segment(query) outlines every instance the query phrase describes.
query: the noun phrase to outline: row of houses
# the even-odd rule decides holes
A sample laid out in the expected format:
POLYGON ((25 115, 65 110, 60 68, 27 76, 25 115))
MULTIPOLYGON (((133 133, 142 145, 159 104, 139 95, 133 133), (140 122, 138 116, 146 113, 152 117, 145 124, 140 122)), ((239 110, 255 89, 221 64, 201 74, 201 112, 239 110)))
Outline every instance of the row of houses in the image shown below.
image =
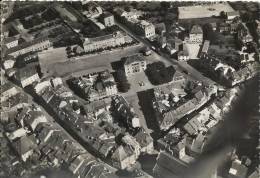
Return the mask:
MULTIPOLYGON (((196 115, 189 120, 182 128, 177 128, 175 127, 171 130, 162 138, 157 141, 158 148, 160 152, 157 158, 157 162, 153 170, 155 175, 159 176, 172 177, 183 175, 189 176, 191 175, 186 175, 187 171, 192 164, 191 163, 197 158, 205 151, 207 142, 207 134, 208 130, 216 125, 220 121, 224 119, 226 113, 230 111, 234 103, 237 99, 241 91, 241 87, 235 87, 235 88, 228 90, 222 95, 216 98, 210 105, 206 107, 196 115), (170 167, 172 169, 167 169, 170 167)), ((232 150, 232 151, 227 154, 229 160, 230 159, 232 164, 227 168, 227 177, 237 177, 246 177, 246 174, 249 174, 248 169, 251 163, 250 158, 243 156, 239 158, 232 150)), ((208 177, 215 177, 218 173, 217 169, 212 171, 211 176, 208 177)), ((255 171, 249 175, 255 178, 259 173, 255 171)))
MULTIPOLYGON (((96 102, 89 103, 87 107, 82 107, 86 109, 83 113, 81 105, 68 89, 61 85, 62 86, 56 88, 48 87, 44 89, 39 95, 46 104, 55 114, 60 121, 66 128, 70 132, 76 135, 79 140, 85 145, 86 145, 91 152, 102 159, 108 162, 117 168, 124 169, 134 165, 141 152, 150 152, 153 147, 153 142, 149 134, 146 134, 143 130, 131 135, 121 129, 118 125, 114 123, 113 119, 110 114, 110 107, 108 103, 102 104, 100 99, 99 104, 96 102), (72 107, 76 102, 77 107, 72 107), (119 142, 114 141, 119 139, 119 142), (91 104, 96 103, 95 106, 91 104)), ((120 110, 116 112, 125 113, 125 115, 120 122, 124 122, 128 119, 126 117, 129 113, 120 110)), ((130 107, 127 104, 126 107, 130 107)))
POLYGON ((161 91, 163 90, 159 88, 154 91, 154 96, 155 96, 153 104, 158 124, 161 130, 167 130, 182 118, 187 115, 191 113, 199 108, 209 100, 212 94, 216 93, 216 89, 213 88, 215 87, 204 87, 200 85, 199 85, 190 93, 192 94, 187 94, 183 89, 179 88, 172 91, 168 94, 161 91), (167 95, 167 98, 163 97, 167 95), (169 102, 169 101, 174 101, 170 103, 169 102), (192 98, 188 97, 191 96, 192 98))
POLYGON ((151 23, 145 20, 141 20, 137 19, 142 15, 136 11, 134 10, 130 12, 124 11, 123 9, 119 8, 117 9, 115 9, 115 13, 116 13, 120 20, 132 29, 138 34, 142 35, 144 37, 149 39, 153 39, 156 37, 155 30, 155 26, 151 23))
POLYGON ((91 52, 104 49, 115 47, 119 47, 126 44, 130 44, 134 41, 133 40, 130 36, 119 31, 117 31, 117 32, 103 36, 91 38, 84 38, 82 45, 82 48, 81 46, 77 46, 76 51, 78 54, 85 52, 91 52))
POLYGON ((117 91, 117 86, 113 77, 108 70, 97 73, 90 74, 87 76, 78 77, 69 79, 68 83, 69 83, 73 90, 84 98, 90 101, 97 100, 98 100, 105 97, 111 96, 117 94, 118 90, 117 91))
MULTIPOLYGON (((35 167, 45 165, 48 167, 57 167, 64 166, 75 175, 79 177, 91 177, 96 176, 111 177, 117 177, 110 170, 108 166, 94 158, 91 154, 86 151, 66 134, 56 125, 50 121, 37 105, 30 104, 29 101, 17 100, 14 105, 9 104, 1 108, 1 124, 4 124, 4 128, 5 132, 3 133, 7 138, 16 154, 20 157, 14 164, 20 164, 20 160, 23 163, 29 164, 33 161, 35 167)), ((9 83, 4 84, 3 96, 5 96, 5 101, 2 103, 9 102, 14 97, 18 99, 17 88, 9 83)), ((53 79, 52 84, 56 82, 53 79)))
POLYGON ((224 83, 223 84, 230 86, 233 86, 246 80, 251 78, 255 75, 257 70, 256 71, 257 63, 255 62, 249 63, 249 64, 237 70, 236 71, 233 67, 226 64, 221 61, 215 57, 207 55, 203 55, 200 61, 200 66, 207 71, 207 72, 218 80, 220 80, 224 83))
POLYGON ((7 48, 5 52, 5 55, 9 55, 15 57, 15 58, 21 55, 28 53, 37 51, 41 51, 48 48, 52 47, 52 42, 46 37, 42 37, 44 38, 38 38, 28 42, 24 42, 20 44, 18 44, 18 39, 15 38, 13 41, 10 41, 6 42, 6 46, 7 48))

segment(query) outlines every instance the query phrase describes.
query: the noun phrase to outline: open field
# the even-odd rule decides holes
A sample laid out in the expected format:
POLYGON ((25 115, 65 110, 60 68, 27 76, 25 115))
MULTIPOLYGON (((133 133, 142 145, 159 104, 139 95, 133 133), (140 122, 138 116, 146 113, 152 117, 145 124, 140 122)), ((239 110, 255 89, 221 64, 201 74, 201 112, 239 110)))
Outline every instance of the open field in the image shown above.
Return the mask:
POLYGON ((190 6, 178 7, 179 15, 179 19, 185 19, 200 18, 216 16, 219 16, 221 11, 228 12, 232 12, 234 11, 232 7, 227 3, 219 3, 217 4, 204 5, 194 6, 190 6))

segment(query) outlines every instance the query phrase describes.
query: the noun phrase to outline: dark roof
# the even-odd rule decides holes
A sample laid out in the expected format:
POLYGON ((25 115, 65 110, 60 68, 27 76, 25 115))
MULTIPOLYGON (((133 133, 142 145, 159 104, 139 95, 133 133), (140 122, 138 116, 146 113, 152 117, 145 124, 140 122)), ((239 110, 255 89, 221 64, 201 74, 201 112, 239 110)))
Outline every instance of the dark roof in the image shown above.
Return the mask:
POLYGON ((28 66, 23 68, 22 68, 18 70, 16 74, 15 74, 17 79, 22 80, 23 80, 36 74, 38 74, 35 67, 28 66))
POLYGON ((114 15, 109 12, 104 12, 102 15, 103 18, 109 17, 114 15))
POLYGON ((46 37, 42 38, 38 38, 34 40, 29 42, 25 42, 20 45, 17 46, 13 48, 7 50, 6 54, 10 54, 12 53, 20 50, 34 45, 37 44, 41 43, 49 39, 46 37))
POLYGON ((203 30, 202 30, 201 26, 197 25, 193 25, 193 27, 191 29, 190 34, 203 34, 203 30))
POLYGON ((240 16, 239 11, 234 11, 230 12, 226 12, 226 15, 229 16, 233 16, 234 15, 239 16, 239 14, 240 16))
MULTIPOLYGON (((185 170, 188 166, 186 163, 170 155, 170 154, 163 151, 161 151, 158 156, 157 160, 157 164, 155 165, 159 166, 159 169, 162 168, 169 171, 173 176, 174 177, 176 175, 181 175, 185 170)), ((168 175, 167 177, 169 177, 168 175)))
POLYGON ((8 82, 3 85, 1 85, 1 93, 2 93, 14 87, 15 87, 12 83, 8 82))
POLYGON ((125 62, 124 64, 127 65, 131 64, 131 63, 144 61, 144 58, 140 55, 142 54, 133 54, 135 55, 131 55, 124 58, 125 62))

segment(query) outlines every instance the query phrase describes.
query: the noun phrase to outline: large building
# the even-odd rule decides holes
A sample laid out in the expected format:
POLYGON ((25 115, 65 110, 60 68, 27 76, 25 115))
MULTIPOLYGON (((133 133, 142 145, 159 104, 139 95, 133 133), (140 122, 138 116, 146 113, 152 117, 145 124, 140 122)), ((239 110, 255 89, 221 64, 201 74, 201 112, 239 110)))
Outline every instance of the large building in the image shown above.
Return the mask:
POLYGON ((83 49, 80 47, 77 48, 77 53, 83 52, 89 52, 96 51, 101 49, 105 49, 107 48, 120 46, 124 44, 128 44, 134 41, 133 40, 130 36, 129 36, 118 31, 117 33, 107 35, 94 38, 85 38, 84 42, 83 43, 83 49))
POLYGON ((194 25, 191 29, 191 30, 189 34, 189 41, 192 43, 202 43, 203 41, 203 31, 201 27, 202 26, 196 25, 194 25))
POLYGON ((4 46, 5 47, 8 49, 18 46, 18 39, 15 37, 8 37, 3 40, 4 46))
POLYGON ((26 42, 22 43, 22 44, 9 49, 6 51, 6 55, 10 55, 14 57, 25 54, 30 52, 39 51, 46 49, 52 46, 52 44, 48 38, 39 38, 32 41, 28 42, 26 42))
POLYGON ((138 33, 139 33, 146 38, 153 38, 155 35, 155 26, 151 23, 144 20, 142 20, 136 24, 137 29, 136 29, 138 33))
POLYGON ((115 111, 119 116, 120 114, 121 120, 122 118, 122 123, 124 123, 130 128, 136 128, 140 127, 140 122, 139 118, 132 108, 123 96, 120 96, 118 95, 113 97, 113 106, 115 110, 115 111))
POLYGON ((125 58, 124 67, 126 76, 129 76, 134 74, 137 73, 144 71, 146 68, 146 62, 143 57, 139 54, 135 54, 135 55, 128 56, 125 58))
POLYGON ((15 78, 17 81, 23 88, 29 85, 30 85, 35 82, 40 80, 39 76, 35 68, 29 67, 25 67, 20 69, 16 72, 15 77, 15 78))
POLYGON ((106 27, 110 27, 114 25, 115 25, 115 23, 114 16, 110 13, 104 13, 103 15, 102 13, 103 22, 106 27))
POLYGON ((6 83, 2 85, 1 86, 1 102, 5 101, 9 98, 16 95, 17 93, 18 95, 18 91, 16 87, 10 83, 8 83, 10 82, 6 83))
POLYGON ((121 9, 117 9, 116 12, 120 17, 120 20, 137 33, 141 35, 146 38, 151 39, 153 39, 155 36, 155 26, 151 23, 145 20, 141 20, 137 19, 141 16, 141 13, 139 11, 135 10, 133 10, 129 12, 127 12, 121 9))

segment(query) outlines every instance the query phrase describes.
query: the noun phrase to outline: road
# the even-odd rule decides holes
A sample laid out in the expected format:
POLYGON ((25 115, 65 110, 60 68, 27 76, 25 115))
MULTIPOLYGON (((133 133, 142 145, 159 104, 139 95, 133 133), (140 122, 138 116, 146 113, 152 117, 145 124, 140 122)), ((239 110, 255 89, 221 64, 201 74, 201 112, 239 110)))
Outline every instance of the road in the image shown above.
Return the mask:
MULTIPOLYGON (((187 62, 178 61, 172 58, 168 55, 160 51, 154 50, 154 51, 162 61, 166 61, 171 63, 174 66, 178 68, 183 71, 184 70, 188 72, 188 77, 192 78, 192 79, 201 81, 205 84, 208 85, 212 85, 217 83, 208 78, 204 76, 198 71, 188 64, 187 63, 187 62)), ((115 23, 122 29, 132 37, 151 49, 153 49, 153 45, 148 41, 145 39, 141 37, 136 34, 123 24, 116 21, 115 23)))

